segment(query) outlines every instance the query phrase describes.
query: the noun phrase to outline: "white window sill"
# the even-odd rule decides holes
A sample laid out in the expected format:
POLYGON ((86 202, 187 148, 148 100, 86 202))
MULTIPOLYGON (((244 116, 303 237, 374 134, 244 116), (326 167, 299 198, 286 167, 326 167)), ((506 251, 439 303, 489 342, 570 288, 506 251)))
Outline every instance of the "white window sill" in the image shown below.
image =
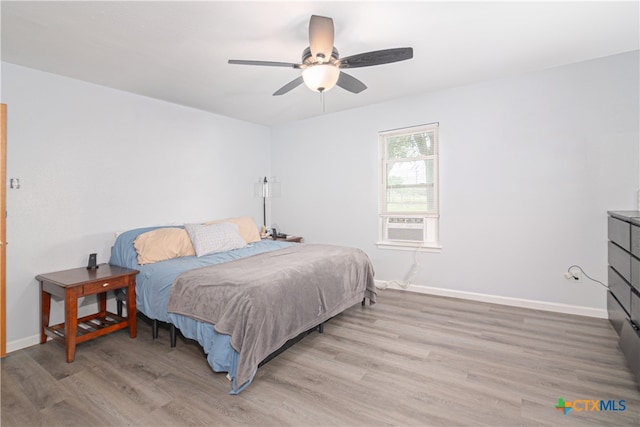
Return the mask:
POLYGON ((376 242, 376 246, 381 249, 383 249, 413 251, 423 252, 438 253, 442 252, 442 247, 436 244, 420 244, 405 242, 379 241, 376 242))

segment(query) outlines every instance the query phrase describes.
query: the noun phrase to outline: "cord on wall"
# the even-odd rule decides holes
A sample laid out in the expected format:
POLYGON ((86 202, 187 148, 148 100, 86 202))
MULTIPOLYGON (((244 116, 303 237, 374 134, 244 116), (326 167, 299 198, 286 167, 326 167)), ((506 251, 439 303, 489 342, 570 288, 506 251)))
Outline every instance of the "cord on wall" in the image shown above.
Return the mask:
POLYGON ((571 270, 576 269, 580 271, 585 277, 594 282, 598 283, 604 287, 608 289, 610 288, 607 285, 600 281, 591 277, 578 265, 574 265, 570 266, 565 274, 566 279, 570 279, 579 280, 579 276, 571 270))
POLYGON ((417 255, 418 255, 418 249, 414 253, 414 260, 413 264, 408 272, 405 276, 403 281, 397 280, 388 281, 383 283, 377 283, 376 286, 379 289, 386 289, 390 286, 395 286, 399 287, 403 289, 407 289, 411 284, 413 279, 419 270, 420 268, 417 255))

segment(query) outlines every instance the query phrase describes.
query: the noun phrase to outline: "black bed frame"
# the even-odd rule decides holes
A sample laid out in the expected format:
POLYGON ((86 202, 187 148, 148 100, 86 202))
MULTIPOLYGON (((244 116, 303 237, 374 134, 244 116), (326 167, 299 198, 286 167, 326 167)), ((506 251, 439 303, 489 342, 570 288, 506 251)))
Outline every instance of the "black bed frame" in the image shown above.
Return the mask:
MULTIPOLYGON (((324 325, 329 319, 310 329, 287 341, 283 346, 276 350, 259 363, 258 367, 261 367, 298 342, 311 333, 316 330, 321 334, 324 332, 324 325)), ((170 345, 173 349, 176 345, 178 331, 174 324, 160 321, 156 319, 151 319, 139 311, 138 316, 152 324, 152 338, 155 340, 158 336, 158 330, 159 324, 168 325, 170 336, 170 345)), ((117 315, 122 317, 123 306, 125 302, 126 296, 125 294, 116 292, 117 315)), ((366 302, 366 298, 363 298, 360 305, 365 306, 366 302)))

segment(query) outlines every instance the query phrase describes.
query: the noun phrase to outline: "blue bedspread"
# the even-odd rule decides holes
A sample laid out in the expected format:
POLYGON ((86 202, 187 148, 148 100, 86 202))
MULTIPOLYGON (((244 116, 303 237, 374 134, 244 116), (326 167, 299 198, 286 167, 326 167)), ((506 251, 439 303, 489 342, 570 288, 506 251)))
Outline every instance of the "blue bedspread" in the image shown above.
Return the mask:
POLYGON ((110 264, 136 269, 140 271, 136 279, 136 308, 149 318, 174 324, 186 338, 197 340, 205 351, 209 365, 217 372, 228 372, 232 382, 232 394, 237 394, 250 384, 237 385, 234 380, 237 366, 238 354, 230 345, 230 336, 216 333, 213 324, 202 322, 183 316, 166 312, 171 287, 177 276, 188 270, 226 262, 290 246, 296 244, 291 242, 266 240, 250 244, 244 248, 199 257, 193 256, 182 257, 146 265, 138 265, 137 254, 133 244, 138 235, 161 227, 146 227, 127 231, 119 235, 112 249, 110 264))

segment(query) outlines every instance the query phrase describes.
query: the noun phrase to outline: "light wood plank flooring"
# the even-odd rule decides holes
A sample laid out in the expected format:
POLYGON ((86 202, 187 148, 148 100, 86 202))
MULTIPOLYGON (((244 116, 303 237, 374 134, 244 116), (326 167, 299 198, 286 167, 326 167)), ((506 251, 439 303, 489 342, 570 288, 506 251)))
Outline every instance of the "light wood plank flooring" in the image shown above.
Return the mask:
POLYGON ((239 396, 228 395, 229 384, 224 374, 212 373, 198 344, 179 338, 177 347, 171 350, 167 330, 160 329, 160 337, 154 342, 150 337, 150 325, 139 321, 138 339, 131 340, 125 330, 78 345, 75 362, 67 365, 63 346, 55 341, 10 353, 1 363, 1 426, 75 425, 82 426, 292 425, 317 426, 350 425, 515 426, 616 425, 623 426, 640 425, 640 393, 617 344, 617 335, 607 320, 567 315, 390 290, 380 291, 378 305, 363 307, 356 305, 326 324, 324 334, 313 333, 261 368, 253 384, 239 396), (566 400, 625 400, 626 411, 562 413, 554 408, 560 396, 566 400))

